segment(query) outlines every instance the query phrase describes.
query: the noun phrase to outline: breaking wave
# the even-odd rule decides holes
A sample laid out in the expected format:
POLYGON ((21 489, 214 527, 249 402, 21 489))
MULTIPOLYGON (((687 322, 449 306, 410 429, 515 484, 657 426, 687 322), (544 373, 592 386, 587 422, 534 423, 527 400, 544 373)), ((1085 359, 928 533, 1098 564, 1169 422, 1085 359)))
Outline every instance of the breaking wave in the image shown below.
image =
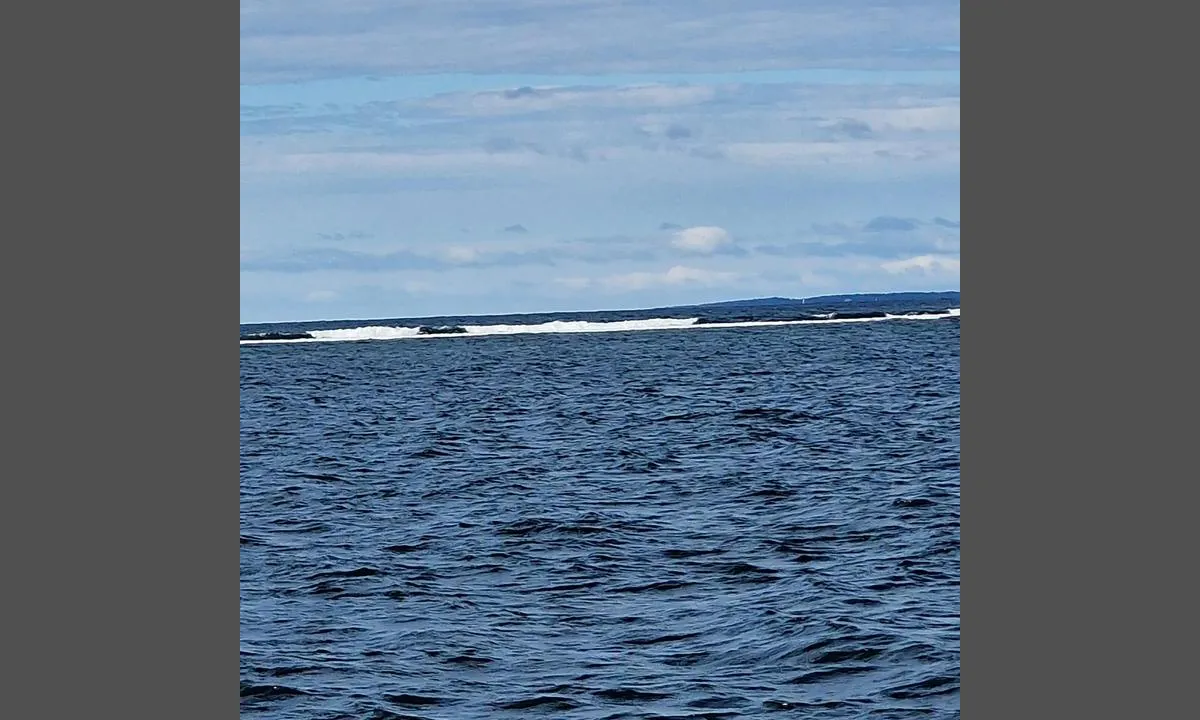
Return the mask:
POLYGON ((289 333, 271 332, 241 336, 241 345, 317 342, 347 342, 449 337, 468 337, 528 334, 587 333, 784 326, 803 324, 833 324, 898 320, 916 321, 955 318, 960 317, 960 307, 940 311, 918 311, 905 313, 865 312, 826 313, 785 318, 757 319, 753 317, 710 319, 702 317, 680 318, 655 318, 605 322, 583 321, 553 321, 536 324, 460 325, 442 326, 371 326, 289 333))

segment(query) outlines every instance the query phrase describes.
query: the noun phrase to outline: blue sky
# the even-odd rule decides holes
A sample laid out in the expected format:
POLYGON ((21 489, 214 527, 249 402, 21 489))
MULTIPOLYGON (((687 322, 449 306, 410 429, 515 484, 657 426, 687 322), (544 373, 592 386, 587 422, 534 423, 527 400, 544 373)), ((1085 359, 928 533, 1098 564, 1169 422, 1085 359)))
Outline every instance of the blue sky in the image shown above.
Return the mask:
POLYGON ((807 2, 803 0, 437 0, 241 0, 241 321, 257 322, 648 307, 750 297, 959 288, 959 3, 936 0, 807 2))

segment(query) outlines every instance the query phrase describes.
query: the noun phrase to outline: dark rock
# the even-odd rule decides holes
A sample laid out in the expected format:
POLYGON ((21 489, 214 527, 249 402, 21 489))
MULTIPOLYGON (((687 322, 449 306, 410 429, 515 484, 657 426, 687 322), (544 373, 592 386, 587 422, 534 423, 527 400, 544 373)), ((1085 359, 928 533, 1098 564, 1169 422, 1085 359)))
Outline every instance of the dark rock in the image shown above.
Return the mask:
POLYGON ((308 333, 294 333, 269 332, 265 333, 259 333, 243 336, 239 339, 244 340, 288 340, 313 339, 312 335, 308 333))

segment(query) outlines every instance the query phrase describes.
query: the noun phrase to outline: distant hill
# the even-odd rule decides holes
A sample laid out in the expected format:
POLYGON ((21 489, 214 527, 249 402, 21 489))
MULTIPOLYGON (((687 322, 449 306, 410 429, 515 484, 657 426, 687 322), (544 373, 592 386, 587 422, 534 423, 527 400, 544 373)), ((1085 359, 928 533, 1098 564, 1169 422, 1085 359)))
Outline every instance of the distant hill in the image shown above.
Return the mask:
POLYGON ((945 292, 908 292, 886 293, 867 293, 820 296, 801 298, 772 297, 707 303, 694 307, 711 308, 762 308, 792 306, 799 304, 825 304, 849 302, 866 304, 873 303, 886 303, 942 300, 957 304, 960 300, 960 291, 947 291, 945 292))

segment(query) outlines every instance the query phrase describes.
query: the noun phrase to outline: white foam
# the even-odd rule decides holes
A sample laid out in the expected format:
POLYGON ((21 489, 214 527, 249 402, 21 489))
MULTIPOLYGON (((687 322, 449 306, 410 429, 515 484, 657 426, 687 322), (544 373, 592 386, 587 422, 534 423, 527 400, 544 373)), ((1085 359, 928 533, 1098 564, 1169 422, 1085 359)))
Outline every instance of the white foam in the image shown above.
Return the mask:
POLYGON ((328 330, 308 331, 312 338, 262 340, 246 339, 239 341, 241 345, 319 342, 477 337, 482 336, 527 334, 563 334, 698 329, 708 329, 856 323, 892 320, 933 320, 959 316, 959 308, 951 308, 948 314, 897 315, 874 318, 829 318, 814 320, 769 320, 698 324, 698 318, 666 318, 605 322, 573 321, 554 321, 538 324, 489 325, 463 325, 464 333, 442 334, 421 334, 418 327, 373 326, 328 330))
POLYGON ((463 326, 468 335, 533 334, 556 333, 583 333, 681 329, 694 326, 699 318, 652 318, 654 319, 604 322, 574 321, 554 321, 533 325, 495 325, 479 326, 467 325, 463 326))
POLYGON ((391 340, 415 337, 420 335, 417 327, 367 326, 365 327, 328 330, 315 330, 309 332, 315 340, 336 341, 382 340, 391 340))

